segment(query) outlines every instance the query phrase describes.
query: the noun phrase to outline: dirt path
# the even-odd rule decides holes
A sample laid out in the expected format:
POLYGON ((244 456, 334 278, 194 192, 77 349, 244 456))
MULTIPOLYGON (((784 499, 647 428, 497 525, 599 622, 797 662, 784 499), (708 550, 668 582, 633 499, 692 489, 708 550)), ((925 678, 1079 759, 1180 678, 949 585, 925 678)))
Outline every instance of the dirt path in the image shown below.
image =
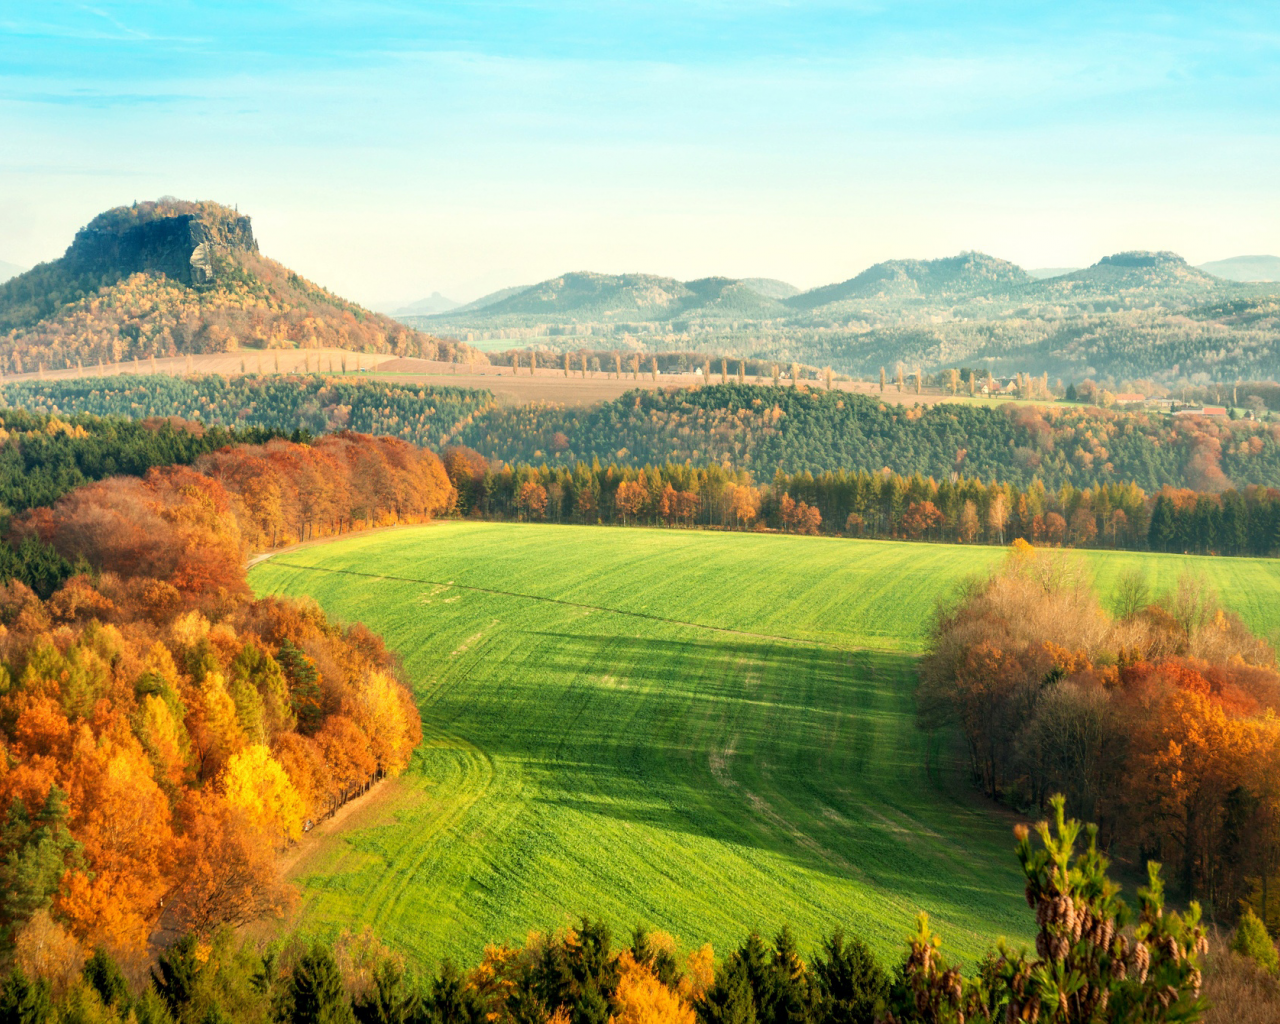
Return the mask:
POLYGON ((401 523, 317 538, 252 555, 244 565, 247 570, 278 555, 349 539, 355 536, 374 535, 385 532, 410 528, 430 526, 451 520, 435 519, 427 522, 415 523, 401 523))
POLYGON ((287 878, 293 878, 307 873, 310 865, 322 857, 346 832, 375 825, 385 818, 405 794, 405 788, 400 778, 382 780, 374 784, 368 792, 347 802, 333 816, 320 822, 279 858, 281 873, 287 878))

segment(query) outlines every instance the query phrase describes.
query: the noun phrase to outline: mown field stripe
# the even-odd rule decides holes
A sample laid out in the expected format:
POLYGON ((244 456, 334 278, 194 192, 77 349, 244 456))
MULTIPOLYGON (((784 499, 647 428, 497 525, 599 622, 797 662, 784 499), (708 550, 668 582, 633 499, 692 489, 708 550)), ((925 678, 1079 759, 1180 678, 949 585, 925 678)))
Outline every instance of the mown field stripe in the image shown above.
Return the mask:
MULTIPOLYGON (((410 795, 384 823, 345 834, 343 852, 304 879, 304 925, 328 931, 362 922, 424 967, 443 955, 473 962, 488 941, 521 941, 529 928, 555 927, 584 912, 603 916, 621 931, 641 919, 675 933, 687 945, 711 940, 722 952, 752 926, 770 932, 790 922, 806 950, 836 924, 861 933, 887 961, 897 957, 916 910, 929 910, 951 950, 972 963, 999 934, 1023 938, 1031 930, 1006 818, 972 796, 947 749, 915 729, 914 666, 936 601, 1006 556, 999 549, 681 531, 483 523, 443 523, 350 538, 255 565, 249 575, 257 591, 311 596, 338 619, 364 621, 401 655, 429 736, 405 781, 410 795)), ((1256 630, 1280 626, 1280 567, 1274 562, 1095 552, 1086 554, 1106 599, 1123 571, 1141 565, 1165 589, 1189 566, 1201 571, 1256 630)))
POLYGON ((274 564, 298 570, 339 574, 375 579, 442 587, 545 603, 642 619, 667 624, 726 633, 759 639, 800 643, 840 650, 889 650, 882 648, 873 648, 862 645, 848 648, 810 638, 754 632, 605 606, 589 604, 542 596, 427 579, 310 565, 304 565, 278 560, 274 564))

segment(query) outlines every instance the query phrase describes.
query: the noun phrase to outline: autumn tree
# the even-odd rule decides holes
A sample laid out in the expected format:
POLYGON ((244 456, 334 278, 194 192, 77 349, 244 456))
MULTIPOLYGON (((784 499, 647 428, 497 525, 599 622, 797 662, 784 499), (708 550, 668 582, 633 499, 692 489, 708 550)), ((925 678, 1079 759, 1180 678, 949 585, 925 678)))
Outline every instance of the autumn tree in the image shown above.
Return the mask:
POLYGON ((997 491, 992 497, 988 510, 987 521, 990 532, 997 537, 999 544, 1004 545, 1004 532, 1008 519, 1008 508, 1006 499, 1003 492, 997 491))
POLYGON ((262 917, 281 914, 292 903, 292 891, 281 881, 275 857, 275 842, 262 842, 258 831, 243 815, 231 808, 221 793, 196 791, 188 793, 178 811, 183 831, 177 851, 171 911, 180 925, 204 936, 225 924, 240 927, 262 917))
MULTIPOLYGON (((380 776, 401 771, 422 734, 414 702, 392 674, 392 659, 379 639, 358 625, 340 629, 314 607, 275 598, 254 600, 245 584, 241 548, 213 573, 202 568, 206 554, 189 550, 207 540, 212 551, 236 533, 235 492, 188 469, 93 486, 28 522, 70 543, 89 537, 105 563, 130 563, 70 578, 43 600, 19 581, 0 584, 0 618, 5 624, 7 686, 0 688, 0 806, 8 811, 0 826, 0 944, 42 971, 50 957, 66 963, 99 945, 133 961, 144 958, 159 919, 208 934, 224 924, 240 925, 288 906, 291 891, 278 878, 274 851, 300 832, 306 818, 328 810, 380 776), (94 536, 97 526, 120 536, 94 536)), ((438 489, 403 448, 375 445, 385 473, 375 482, 388 509, 412 510, 438 489)), ((360 464, 348 437, 330 452, 333 466, 360 464)), ((270 454, 276 461, 305 457, 288 448, 270 454)))
POLYGON ((280 847, 290 840, 300 836, 305 807, 288 774, 263 744, 253 744, 229 757, 221 782, 228 808, 239 814, 262 840, 280 847))
POLYGON ((912 539, 919 539, 930 531, 940 526, 944 520, 943 513, 930 501, 926 500, 921 502, 912 502, 904 515, 902 520, 903 528, 912 539))
POLYGON ((545 518, 548 500, 547 489, 532 480, 521 485, 517 503, 523 517, 531 521, 545 518))
POLYGON ((614 504, 622 516, 624 524, 630 519, 634 519, 640 516, 644 511, 648 502, 648 495, 646 490, 639 482, 626 480, 619 484, 614 497, 614 504))

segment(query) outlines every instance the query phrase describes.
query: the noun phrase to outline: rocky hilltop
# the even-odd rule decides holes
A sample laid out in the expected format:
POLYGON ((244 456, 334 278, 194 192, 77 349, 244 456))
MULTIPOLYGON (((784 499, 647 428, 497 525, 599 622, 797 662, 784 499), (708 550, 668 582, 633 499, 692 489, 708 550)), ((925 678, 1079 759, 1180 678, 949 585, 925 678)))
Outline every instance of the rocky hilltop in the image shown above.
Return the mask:
POLYGON ((77 233, 63 256, 0 284, 0 372, 21 374, 43 366, 57 369, 140 358, 249 349, 330 347, 438 359, 488 361, 465 345, 441 339, 358 306, 305 279, 260 252, 248 217, 218 203, 164 199, 115 208, 98 215, 77 233))
POLYGON ((215 203, 190 203, 171 199, 119 207, 99 215, 77 233, 64 258, 79 272, 98 274, 115 272, 123 276, 140 272, 158 273, 189 286, 207 286, 216 283, 219 266, 224 266, 234 253, 258 253, 249 218, 215 203))

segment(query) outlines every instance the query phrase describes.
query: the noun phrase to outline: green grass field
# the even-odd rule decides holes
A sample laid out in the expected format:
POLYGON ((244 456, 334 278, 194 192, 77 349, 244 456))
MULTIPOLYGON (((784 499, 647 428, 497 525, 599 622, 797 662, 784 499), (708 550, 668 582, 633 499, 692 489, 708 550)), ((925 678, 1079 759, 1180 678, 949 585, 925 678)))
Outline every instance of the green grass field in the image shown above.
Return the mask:
MULTIPOLYGON (((838 923, 866 937, 883 957, 896 959, 917 910, 928 909, 951 951, 973 961, 997 935, 1027 936, 1030 923, 1012 853, 1011 821, 966 790, 947 749, 934 751, 933 775, 926 770, 927 742, 913 727, 913 665, 937 598, 1005 556, 998 549, 680 531, 474 523, 448 523, 363 536, 277 555, 250 572, 257 591, 314 597, 330 614, 367 623, 401 654, 422 710, 427 740, 387 806, 312 857, 302 877, 302 925, 322 929, 367 925, 424 964, 446 955, 472 962, 487 941, 519 940, 529 928, 555 926, 582 912, 605 916, 620 930, 640 920, 675 933, 687 947, 711 940, 723 952, 752 926, 770 932, 790 922, 806 949, 838 923)), ((1280 562, 1095 552, 1089 556, 1104 594, 1129 564, 1143 564, 1156 587, 1169 586, 1186 565, 1201 571, 1256 630, 1280 628, 1280 562)))

